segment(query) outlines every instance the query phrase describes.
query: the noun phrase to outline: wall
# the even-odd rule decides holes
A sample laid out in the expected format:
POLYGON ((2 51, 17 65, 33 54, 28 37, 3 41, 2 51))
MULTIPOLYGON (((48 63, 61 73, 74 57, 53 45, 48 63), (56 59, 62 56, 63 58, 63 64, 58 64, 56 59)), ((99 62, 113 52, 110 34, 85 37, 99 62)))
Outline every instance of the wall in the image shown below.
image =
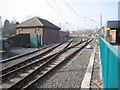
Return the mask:
POLYGON ((36 33, 40 35, 43 35, 42 30, 44 29, 40 28, 19 28, 21 29, 16 29, 16 33, 18 34, 23 33, 28 33, 28 34, 32 33, 36 33))
POLYGON ((60 37, 60 39, 61 41, 69 38, 69 36, 70 36, 68 31, 60 31, 59 35, 60 37))
POLYGON ((42 36, 42 44, 47 44, 54 43, 59 41, 59 30, 54 29, 50 28, 24 28, 20 29, 16 29, 17 34, 24 33, 28 34, 29 32, 29 34, 32 33, 37 33, 37 34, 42 36))
POLYGON ((11 48, 12 47, 17 46, 17 47, 21 46, 19 47, 29 47, 30 45, 30 34, 18 34, 16 35, 8 38, 11 48))
POLYGON ((44 28, 43 33, 43 44, 47 44, 54 43, 59 41, 59 30, 54 29, 50 28, 44 28))

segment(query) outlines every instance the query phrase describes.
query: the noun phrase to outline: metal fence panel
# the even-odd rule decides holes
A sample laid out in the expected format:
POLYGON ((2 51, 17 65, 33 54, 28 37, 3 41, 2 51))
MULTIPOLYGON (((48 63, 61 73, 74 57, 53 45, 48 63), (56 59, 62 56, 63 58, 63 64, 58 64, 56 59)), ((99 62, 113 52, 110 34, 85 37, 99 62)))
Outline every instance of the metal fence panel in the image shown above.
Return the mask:
POLYGON ((30 47, 33 48, 37 48, 38 46, 38 35, 34 33, 30 34, 30 47))
POLYGON ((99 42, 100 40, 100 55, 102 67, 103 84, 104 88, 116 88, 120 89, 120 51, 119 51, 115 48, 102 38, 100 38, 99 42))
POLYGON ((38 46, 42 45, 41 44, 41 35, 38 35, 38 46))

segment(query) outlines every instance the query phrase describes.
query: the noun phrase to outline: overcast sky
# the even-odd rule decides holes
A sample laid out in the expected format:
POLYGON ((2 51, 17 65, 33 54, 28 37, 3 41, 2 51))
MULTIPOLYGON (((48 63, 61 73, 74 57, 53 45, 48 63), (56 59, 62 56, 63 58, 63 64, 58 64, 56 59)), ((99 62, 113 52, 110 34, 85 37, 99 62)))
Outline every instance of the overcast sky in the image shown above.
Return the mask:
POLYGON ((75 30, 80 29, 89 29, 93 28, 100 27, 100 16, 102 13, 103 24, 104 26, 108 19, 109 20, 117 20, 118 18, 118 1, 120 0, 0 0, 0 15, 2 18, 2 22, 7 19, 10 21, 12 20, 16 20, 21 23, 22 22, 32 17, 37 16, 42 17, 40 18, 46 19, 55 24, 59 26, 63 29, 75 30))

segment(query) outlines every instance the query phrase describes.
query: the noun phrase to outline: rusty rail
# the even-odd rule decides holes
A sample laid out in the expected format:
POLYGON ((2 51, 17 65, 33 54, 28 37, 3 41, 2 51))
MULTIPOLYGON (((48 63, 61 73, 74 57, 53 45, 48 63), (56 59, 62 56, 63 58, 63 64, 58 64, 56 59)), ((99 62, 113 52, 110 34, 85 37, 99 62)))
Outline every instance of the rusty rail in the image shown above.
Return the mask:
MULTIPOLYGON (((6 74, 4 70, 4 74, 1 76, 0 77, 1 78, 2 78, 3 81, 7 79, 10 79, 11 78, 17 74, 18 73, 20 72, 18 71, 25 71, 23 70, 28 69, 32 66, 36 64, 44 62, 50 58, 51 57, 55 55, 57 53, 53 54, 41 59, 37 59, 37 61, 31 63, 23 66, 14 70, 12 70, 9 72, 7 72, 8 70, 12 68, 15 68, 17 66, 18 68, 19 66, 16 65, 18 65, 20 64, 15 65, 14 67, 14 65, 10 68, 5 69, 6 71, 7 73, 6 74), (13 74, 14 72, 14 75, 13 74), (12 77, 11 77, 11 76, 12 76, 12 77)), ((67 44, 67 48, 68 47, 73 40, 72 40, 67 44)), ((66 46, 65 45, 65 47, 66 47, 66 46)), ((21 63, 22 63, 22 62, 21 61, 21 63)))
POLYGON ((43 52, 43 53, 35 55, 35 56, 28 58, 21 62, 11 66, 0 71, 0 73, 4 74, 8 72, 13 70, 18 67, 18 68, 26 64, 26 63, 34 60, 34 58, 42 56, 48 53, 61 45, 65 43, 66 42, 63 42, 61 43, 57 45, 56 45, 48 50, 43 52))
MULTIPOLYGON (((55 60, 58 56, 64 52, 66 51, 64 50, 63 50, 59 52, 52 57, 46 62, 43 64, 41 65, 43 66, 41 66, 27 76, 22 79, 18 82, 14 84, 14 85, 9 88, 9 89, 14 88, 19 88, 17 89, 24 88, 28 88, 32 85, 38 80, 43 77, 45 76, 43 75, 46 75, 48 73, 60 64, 62 63, 62 62, 57 65, 56 66, 45 73, 41 75, 41 76, 34 80, 26 86, 23 86, 23 81, 25 85, 25 82, 26 84, 28 80, 29 81, 30 78, 35 77, 35 76, 38 72, 39 71, 43 71, 41 70, 45 69, 46 65, 47 66, 55 60), (27 81, 25 81, 23 80, 27 80, 27 81)), ((91 40, 89 42, 85 43, 85 45, 80 48, 79 49, 75 51, 71 54, 64 58, 66 59, 62 60, 64 61, 68 59, 73 55, 78 52, 78 51, 86 46, 91 40)), ((75 46, 76 46, 76 45, 75 44, 75 46)), ((70 49, 71 49, 71 48, 70 47, 70 49)), ((68 49, 67 48, 67 50, 68 50, 68 49)))

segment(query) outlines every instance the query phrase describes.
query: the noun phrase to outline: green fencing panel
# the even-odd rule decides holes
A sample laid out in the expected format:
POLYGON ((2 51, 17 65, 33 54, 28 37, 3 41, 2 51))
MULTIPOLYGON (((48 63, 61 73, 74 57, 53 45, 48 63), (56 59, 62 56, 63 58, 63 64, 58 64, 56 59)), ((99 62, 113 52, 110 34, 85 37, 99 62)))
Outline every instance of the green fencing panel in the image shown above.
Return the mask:
POLYGON ((116 88, 120 90, 120 51, 119 51, 107 42, 102 38, 100 38, 100 55, 102 67, 102 71, 103 83, 104 88, 116 88))
POLYGON ((41 35, 38 35, 38 46, 41 46, 41 37, 42 39, 41 35))
POLYGON ((38 35, 36 34, 30 34, 30 47, 33 48, 37 48, 38 46, 38 35))
POLYGON ((41 46, 41 39, 42 41, 41 37, 42 39, 41 35, 40 35, 33 33, 34 34, 30 34, 30 47, 33 48, 37 48, 41 46))

